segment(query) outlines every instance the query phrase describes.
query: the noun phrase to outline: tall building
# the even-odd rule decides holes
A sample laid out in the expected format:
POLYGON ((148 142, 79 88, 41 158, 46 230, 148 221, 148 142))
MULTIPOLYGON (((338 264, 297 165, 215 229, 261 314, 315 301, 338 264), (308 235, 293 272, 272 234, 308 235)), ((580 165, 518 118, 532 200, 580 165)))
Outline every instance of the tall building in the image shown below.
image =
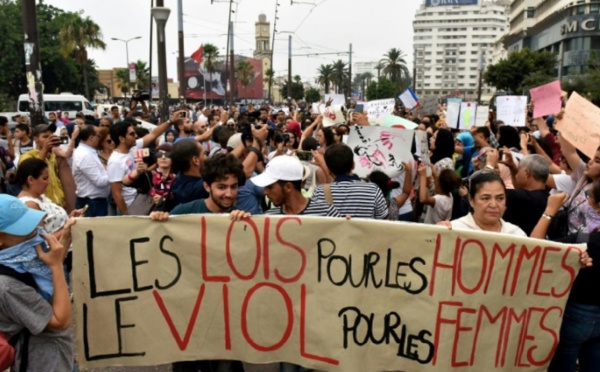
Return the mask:
MULTIPOLYGON (((265 14, 260 14, 258 20, 255 24, 255 35, 256 47, 254 51, 254 57, 262 61, 262 70, 265 74, 271 68, 272 54, 270 39, 271 38, 270 27, 270 23, 268 22, 265 14)), ((263 81, 263 97, 267 97, 268 87, 268 83, 263 81)))
POLYGON ((354 75, 369 72, 375 76, 376 76, 377 72, 375 68, 377 64, 377 62, 355 62, 353 66, 353 71, 354 75))
MULTIPOLYGON (((505 1, 491 0, 425 0, 417 11, 413 23, 414 35, 413 39, 415 84, 416 92, 421 96, 433 95, 448 97, 458 96, 466 100, 476 100, 480 81, 480 73, 491 61, 495 44, 508 30, 508 16, 505 1)), ((482 101, 487 101, 493 93, 493 88, 483 84, 482 89, 482 101)))
POLYGON ((508 52, 516 51, 526 48, 534 51, 543 50, 554 52, 557 57, 557 63, 556 74, 558 78, 565 79, 585 74, 591 52, 595 51, 596 55, 600 55, 600 1, 596 0, 516 0, 511 3, 510 16, 510 28, 509 33, 504 40, 504 44, 508 52))

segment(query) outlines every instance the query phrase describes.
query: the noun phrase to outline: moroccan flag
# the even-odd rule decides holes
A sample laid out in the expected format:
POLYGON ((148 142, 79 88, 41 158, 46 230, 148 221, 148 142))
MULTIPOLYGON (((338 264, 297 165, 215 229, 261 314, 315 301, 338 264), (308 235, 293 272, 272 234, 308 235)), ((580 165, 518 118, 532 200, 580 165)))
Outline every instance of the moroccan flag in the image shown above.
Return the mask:
POLYGON ((203 45, 201 45, 199 49, 192 54, 191 57, 193 59, 199 63, 199 65, 202 61, 203 57, 203 45))

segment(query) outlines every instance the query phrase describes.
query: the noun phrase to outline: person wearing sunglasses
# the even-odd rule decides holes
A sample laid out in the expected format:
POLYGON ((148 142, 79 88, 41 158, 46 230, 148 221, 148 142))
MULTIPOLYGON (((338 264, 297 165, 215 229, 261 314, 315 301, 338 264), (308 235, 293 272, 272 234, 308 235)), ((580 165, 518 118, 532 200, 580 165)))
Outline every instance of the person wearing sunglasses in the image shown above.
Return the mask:
POLYGON ((157 168, 152 171, 152 186, 149 192, 149 194, 153 199, 155 206, 155 210, 159 210, 163 211, 172 209, 170 207, 174 198, 171 190, 172 184, 176 176, 172 169, 171 151, 172 145, 166 143, 156 148, 157 168))

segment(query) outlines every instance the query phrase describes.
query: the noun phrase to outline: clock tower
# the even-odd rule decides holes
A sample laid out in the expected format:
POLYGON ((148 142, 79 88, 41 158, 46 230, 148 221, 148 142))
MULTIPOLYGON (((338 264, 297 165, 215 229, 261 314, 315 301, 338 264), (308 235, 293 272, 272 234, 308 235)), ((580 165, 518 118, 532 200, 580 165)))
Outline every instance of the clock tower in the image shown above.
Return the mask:
POLYGON ((260 79, 263 79, 263 97, 267 97, 268 87, 268 82, 264 82, 264 73, 271 69, 271 59, 272 53, 270 41, 271 34, 270 33, 270 23, 268 22, 265 14, 260 14, 258 20, 255 24, 255 33, 256 47, 254 53, 254 58, 261 60, 263 74, 260 79))

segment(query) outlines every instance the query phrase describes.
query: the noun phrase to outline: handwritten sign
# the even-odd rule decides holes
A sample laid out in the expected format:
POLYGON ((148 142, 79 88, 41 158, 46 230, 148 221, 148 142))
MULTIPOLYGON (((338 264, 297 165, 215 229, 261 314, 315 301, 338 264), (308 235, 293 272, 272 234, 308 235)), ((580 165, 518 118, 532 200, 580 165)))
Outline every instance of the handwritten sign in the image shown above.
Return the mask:
POLYGON ((329 127, 345 123, 345 118, 342 111, 342 105, 332 105, 328 107, 324 107, 323 112, 323 127, 329 127))
POLYGON ((395 99, 385 99, 379 100, 369 101, 367 107, 367 112, 368 118, 370 123, 376 125, 381 125, 385 120, 387 116, 393 113, 395 105, 395 99))
POLYGON ((555 114, 561 111, 562 102, 561 97, 562 92, 560 82, 559 80, 534 88, 530 89, 531 98, 534 103, 533 112, 533 117, 536 118, 542 117, 546 115, 555 114))
POLYGON ((558 121, 555 125, 561 136, 586 155, 591 158, 593 158, 600 144, 600 124, 597 122, 600 117, 600 108, 580 96, 577 92, 573 92, 568 100, 562 120, 558 121))
POLYGON ((457 128, 459 121, 461 102, 452 101, 448 101, 447 103, 446 116, 446 125, 450 128, 457 128))
POLYGON ((499 96, 496 98, 497 116, 496 114, 497 120, 502 121, 507 125, 514 126, 525 126, 526 122, 525 120, 527 109, 527 96, 499 96))
POLYGON ((476 113, 475 121, 475 125, 479 127, 484 126, 486 125, 484 124, 488 121, 489 115, 489 106, 477 106, 476 113))
POLYGON ((332 102, 332 105, 341 105, 343 106, 346 102, 345 96, 342 94, 325 94, 325 102, 328 102, 331 98, 332 102))
POLYGON ((460 106, 460 116, 458 129, 463 130, 467 130, 471 128, 471 127, 475 125, 475 121, 477 104, 474 102, 462 102, 460 106))
POLYGON ((500 234, 453 230, 431 225, 296 216, 284 217, 257 217, 234 223, 225 215, 191 215, 175 217, 164 223, 133 217, 80 219, 74 227, 74 289, 78 358, 81 368, 154 365, 183 360, 212 359, 242 360, 255 363, 285 361, 319 370, 352 372, 365 371, 542 371, 548 365, 558 341, 564 306, 578 270, 579 247, 500 234))
POLYGON ((388 115, 385 119, 382 125, 382 126, 387 127, 397 127, 401 129, 406 129, 413 130, 417 128, 418 126, 416 123, 407 119, 393 115, 388 115))
POLYGON ((347 144, 353 150, 354 156, 354 173, 361 178, 366 178, 373 170, 380 170, 387 174, 391 179, 403 173, 404 168, 402 161, 408 161, 412 158, 411 149, 414 133, 414 131, 395 128, 390 128, 374 126, 355 126, 351 128, 347 144))

